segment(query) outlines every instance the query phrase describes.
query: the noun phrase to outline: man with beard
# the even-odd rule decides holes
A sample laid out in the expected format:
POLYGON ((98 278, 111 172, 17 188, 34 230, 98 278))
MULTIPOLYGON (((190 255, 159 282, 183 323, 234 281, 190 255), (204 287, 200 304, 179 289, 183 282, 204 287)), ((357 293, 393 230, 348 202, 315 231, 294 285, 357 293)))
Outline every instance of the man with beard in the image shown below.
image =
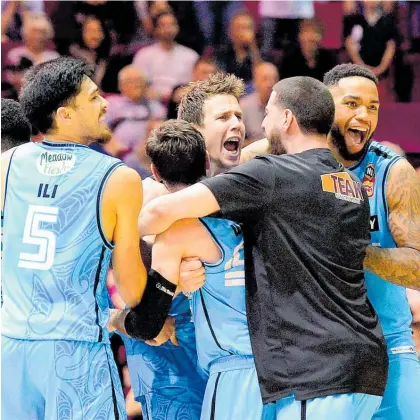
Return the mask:
MULTIPOLYGON (((207 277, 204 286, 190 296, 194 322, 189 327, 195 330, 199 364, 209 376, 202 411, 197 413, 187 403, 194 403, 193 397, 199 390, 192 389, 194 382, 189 384, 190 388, 180 389, 181 378, 173 378, 178 365, 184 368, 184 381, 192 379, 195 368, 191 355, 185 352, 192 347, 185 339, 192 335, 181 323, 177 322, 177 337, 180 343, 179 348, 169 347, 171 354, 160 352, 161 358, 153 360, 160 368, 159 375, 155 374, 156 379, 164 376, 163 370, 172 373, 170 381, 179 388, 177 393, 172 388, 153 390, 151 414, 147 403, 143 408, 147 418, 159 412, 159 418, 175 419, 179 418, 224 419, 271 419, 276 407, 263 406, 251 347, 245 307, 245 283, 243 239, 240 226, 228 220, 211 217, 179 221, 155 238, 151 267, 174 284, 179 284, 181 259, 196 255, 204 263, 207 277), (245 388, 247 399, 237 390, 238 385, 245 388), (164 396, 174 398, 169 405, 164 396), (217 390, 217 403, 213 404, 214 395, 217 390)), ((169 120, 151 134, 145 147, 152 162, 152 170, 156 179, 162 180, 170 192, 181 190, 205 177, 208 158, 203 137, 193 125, 181 120, 169 120)), ((116 321, 113 326, 124 332, 124 311, 110 317, 116 321)), ((136 370, 135 358, 128 359, 130 369, 136 370)), ((146 352, 141 357, 149 359, 150 352, 146 352)), ((139 356, 137 363, 144 363, 139 356)))
POLYGON ((383 400, 379 409, 373 418, 377 420, 408 420, 414 418, 416 412, 420 413, 420 366, 411 330, 412 316, 404 287, 420 289, 420 181, 414 169, 406 159, 395 153, 391 149, 371 139, 378 122, 379 100, 377 86, 378 80, 368 69, 354 64, 344 64, 335 67, 325 75, 324 82, 329 88, 334 98, 336 110, 335 119, 329 138, 330 145, 338 161, 354 173, 363 182, 369 198, 371 218, 370 217, 371 245, 368 249, 364 265, 368 296, 379 317, 387 343, 389 360, 389 375, 383 400))
MULTIPOLYGON (((123 337, 125 345, 131 381, 135 398, 142 405, 144 417, 148 419, 160 418, 170 420, 176 418, 182 413, 192 420, 198 420, 200 417, 207 377, 198 365, 195 334, 189 302, 185 295, 180 294, 174 298, 164 330, 153 341, 145 342, 123 337), (173 337, 166 343, 173 330, 174 322, 176 326, 176 337, 180 345, 175 348, 173 337)), ((242 112, 238 101, 244 90, 244 85, 242 80, 233 75, 216 73, 203 80, 192 83, 185 89, 179 107, 178 117, 182 120, 192 123, 204 138, 210 162, 207 172, 207 176, 214 176, 224 172, 238 165, 245 134, 242 112)), ((159 156, 150 156, 153 163, 167 161, 166 174, 171 167, 174 173, 159 177, 159 182, 150 178, 144 180, 145 202, 168 192, 167 185, 176 172, 185 173, 185 156, 179 156, 180 151, 168 141, 161 149, 159 156)), ((143 245, 142 252, 144 260, 150 260, 147 249, 143 245)), ((196 279, 200 284, 202 271, 198 269, 196 279)), ((202 263, 197 261, 200 268, 202 263)))
MULTIPOLYGON (((385 344, 378 320, 366 296, 363 269, 363 261, 369 241, 369 207, 368 198, 359 180, 337 162, 328 146, 327 137, 334 119, 334 101, 328 89, 319 81, 304 76, 281 80, 274 87, 268 103, 263 124, 272 152, 286 154, 261 156, 222 175, 202 181, 181 191, 158 198, 144 207, 140 219, 140 226, 146 234, 156 234, 164 231, 175 221, 190 217, 202 217, 220 210, 227 219, 242 223, 244 232, 248 322, 255 361, 264 403, 276 403, 277 419, 368 419, 380 405, 386 382, 388 363, 385 344)), ((217 388, 214 397, 217 402, 217 388)))
POLYGON ((46 136, 42 143, 29 143, 16 147, 2 166, 2 210, 4 214, 2 278, 3 299, 2 314, 2 364, 3 370, 2 419, 31 418, 61 419, 70 413, 73 418, 125 418, 124 398, 109 343, 109 334, 106 328, 109 312, 105 282, 111 255, 119 293, 130 307, 138 308, 140 299, 156 292, 145 285, 154 282, 147 275, 140 256, 137 217, 142 205, 142 187, 140 177, 120 161, 96 152, 87 147, 92 141, 108 141, 112 134, 102 121, 108 105, 90 78, 91 72, 85 62, 71 58, 59 58, 34 67, 29 71, 20 98, 22 109, 30 123, 46 136))

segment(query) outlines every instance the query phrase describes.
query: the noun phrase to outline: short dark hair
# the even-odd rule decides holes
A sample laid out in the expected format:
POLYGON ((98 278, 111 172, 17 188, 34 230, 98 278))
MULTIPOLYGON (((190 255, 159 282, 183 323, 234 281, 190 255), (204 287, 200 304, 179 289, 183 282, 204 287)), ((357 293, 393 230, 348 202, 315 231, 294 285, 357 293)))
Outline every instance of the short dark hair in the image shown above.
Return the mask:
POLYGON ((1 147, 2 152, 6 151, 12 148, 28 142, 30 141, 31 133, 31 127, 29 122, 23 113, 20 105, 16 100, 1 98, 1 138, 2 142, 1 147))
POLYGON ((31 124, 38 130, 43 133, 47 133, 54 125, 54 115, 58 108, 62 106, 69 106, 79 91, 84 77, 91 77, 93 70, 91 66, 83 60, 69 57, 61 57, 35 66, 28 71, 19 98, 23 111, 31 124))
POLYGON ((346 64, 341 64, 334 67, 324 75, 323 82, 326 86, 333 86, 338 84, 340 80, 344 78, 353 77, 357 76, 366 78, 372 81, 378 86, 378 78, 368 69, 359 65, 350 63, 344 63, 346 64))
POLYGON ((233 74, 225 74, 220 72, 218 73, 212 74, 207 78, 200 81, 190 83, 182 95, 178 111, 178 118, 194 124, 198 126, 202 126, 204 118, 204 114, 203 109, 205 100, 217 95, 233 95, 238 101, 244 91, 244 81, 233 74))
POLYGON ((162 179, 169 184, 180 184, 191 185, 197 182, 206 175, 206 150, 205 141, 202 135, 192 124, 182 120, 168 120, 159 127, 153 130, 146 143, 146 153, 151 160, 162 179))
POLYGON ((281 106, 291 110, 295 117, 301 129, 304 133, 310 133, 324 135, 328 134, 334 121, 335 107, 331 93, 323 83, 311 77, 299 76, 284 79, 277 83, 273 88, 277 95, 277 99, 281 106))

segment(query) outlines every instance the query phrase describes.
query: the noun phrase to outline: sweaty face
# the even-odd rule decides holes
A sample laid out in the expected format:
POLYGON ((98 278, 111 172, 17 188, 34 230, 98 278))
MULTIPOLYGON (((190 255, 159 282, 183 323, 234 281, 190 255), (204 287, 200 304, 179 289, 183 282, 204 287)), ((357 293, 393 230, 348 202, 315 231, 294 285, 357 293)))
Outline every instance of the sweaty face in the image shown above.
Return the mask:
POLYGON ((197 127, 202 134, 206 142, 206 147, 210 157, 212 175, 222 173, 229 169, 238 165, 245 136, 245 128, 242 117, 242 112, 237 99, 231 95, 216 95, 206 100, 203 109, 204 118, 202 127, 197 127))
POLYGON ((281 129, 281 125, 284 120, 283 113, 285 112, 281 108, 277 100, 276 92, 272 91, 269 100, 267 104, 265 113, 265 117, 262 123, 262 127, 266 134, 270 146, 269 153, 277 155, 287 153, 282 139, 281 129))
POLYGON ((335 118, 333 126, 330 133, 332 144, 342 159, 350 162, 357 161, 362 157, 375 130, 378 122, 379 101, 377 88, 374 82, 363 77, 355 76, 341 79, 338 84, 330 89, 333 96, 335 104, 335 118))
POLYGON ((79 131, 78 135, 86 145, 94 142, 98 142, 102 144, 108 142, 111 138, 112 134, 110 130, 103 120, 108 106, 108 103, 99 93, 97 86, 90 78, 86 77, 82 83, 80 91, 75 100, 73 108, 74 120, 74 128, 79 131))

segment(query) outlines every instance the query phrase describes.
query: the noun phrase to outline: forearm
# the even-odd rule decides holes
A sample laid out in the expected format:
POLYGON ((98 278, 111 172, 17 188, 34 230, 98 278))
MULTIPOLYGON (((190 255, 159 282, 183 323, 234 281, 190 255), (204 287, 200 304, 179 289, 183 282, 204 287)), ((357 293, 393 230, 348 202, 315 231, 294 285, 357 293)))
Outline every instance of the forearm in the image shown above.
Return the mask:
POLYGON ((384 72, 390 67, 391 63, 392 63, 396 48, 395 43, 394 41, 389 41, 386 48, 385 52, 383 56, 380 64, 379 67, 382 72, 384 72))
POLYGON ((365 64, 358 52, 356 47, 353 41, 349 38, 347 38, 345 42, 345 44, 346 50, 354 64, 363 65, 361 66, 365 65, 365 64))
POLYGON ((109 328, 111 331, 116 330, 127 336, 128 336, 124 323, 125 323, 125 319, 129 311, 128 309, 124 309, 122 310, 112 310, 110 315, 109 328))
POLYGON ((420 251, 410 248, 383 248, 368 246, 366 256, 364 263, 364 268, 369 271, 392 283, 405 287, 420 290, 420 251))

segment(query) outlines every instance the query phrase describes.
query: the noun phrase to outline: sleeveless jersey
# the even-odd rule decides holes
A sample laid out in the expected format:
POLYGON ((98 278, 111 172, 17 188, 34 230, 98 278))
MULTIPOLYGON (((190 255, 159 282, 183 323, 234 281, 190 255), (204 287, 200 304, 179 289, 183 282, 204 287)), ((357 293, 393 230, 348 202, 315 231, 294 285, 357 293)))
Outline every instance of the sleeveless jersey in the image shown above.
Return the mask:
POLYGON ((246 315, 244 259, 243 239, 240 226, 228 220, 212 218, 202 218, 201 222, 206 228, 220 249, 222 254, 220 261, 214 264, 204 264, 206 273, 206 281, 203 287, 192 294, 191 304, 196 333, 197 349, 199 364, 207 372, 211 363, 217 359, 232 355, 252 355, 250 339, 246 315))
MULTIPOLYGON (((395 248, 396 246, 389 228, 388 221, 389 213, 386 192, 388 175, 391 168, 401 157, 386 147, 377 142, 372 141, 364 157, 355 165, 349 168, 363 183, 368 194, 371 214, 370 220, 371 244, 382 248, 395 248)), ((384 334, 388 342, 392 335, 397 341, 393 340, 393 345, 402 345, 407 344, 404 337, 408 338, 412 342, 410 325, 412 321, 412 317, 406 294, 405 288, 386 281, 369 271, 365 271, 365 275, 368 297, 378 314, 384 334), (396 336, 400 336, 403 341, 399 340, 396 336)))
POLYGON ((101 227, 101 205, 103 189, 109 176, 122 162, 114 158, 98 153, 83 145, 72 143, 57 143, 46 141, 42 143, 28 143, 17 148, 10 159, 5 187, 3 248, 2 269, 3 279, 2 334, 12 338, 36 340, 62 339, 95 342, 109 342, 109 335, 106 326, 109 317, 108 294, 105 283, 113 246, 106 238, 101 227))

